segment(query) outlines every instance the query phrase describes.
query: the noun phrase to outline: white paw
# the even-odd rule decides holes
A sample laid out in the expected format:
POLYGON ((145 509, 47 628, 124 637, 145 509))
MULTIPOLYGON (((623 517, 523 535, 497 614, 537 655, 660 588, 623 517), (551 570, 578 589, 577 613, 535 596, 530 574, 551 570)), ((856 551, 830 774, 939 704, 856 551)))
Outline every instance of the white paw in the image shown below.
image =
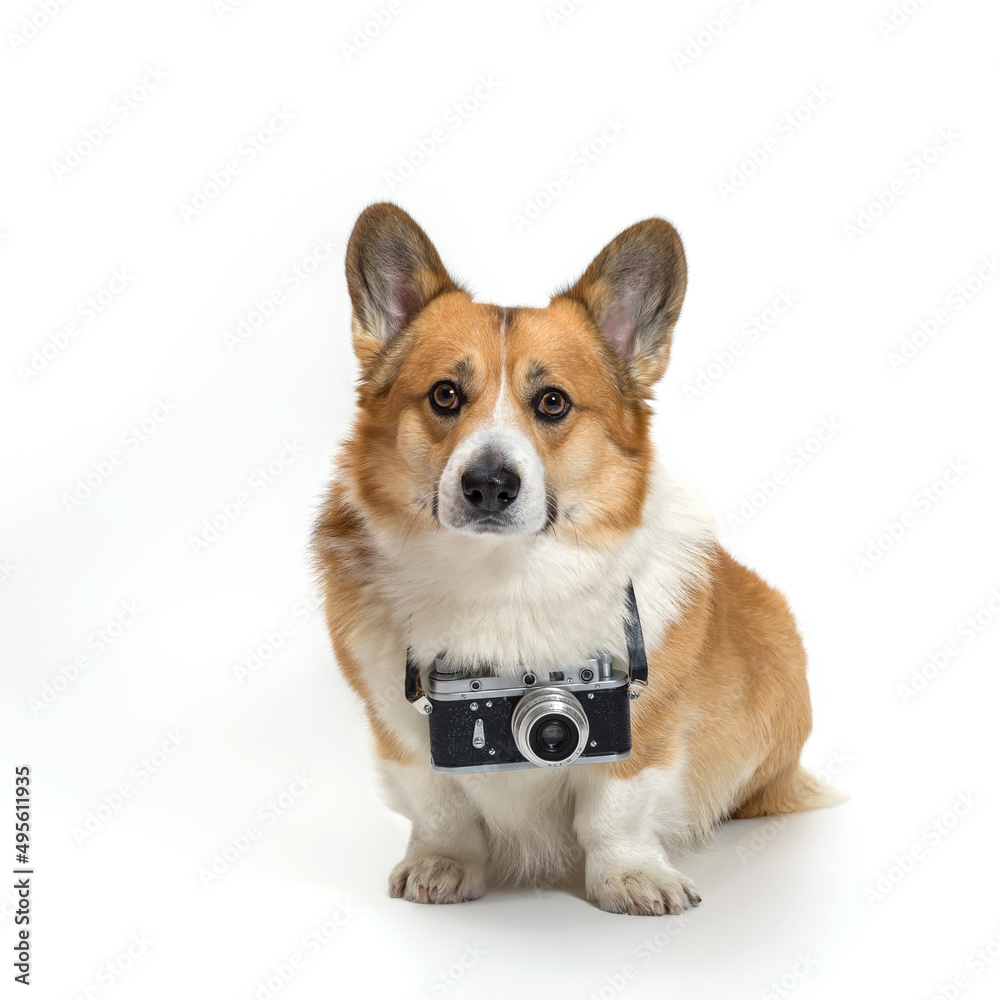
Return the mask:
POLYGON ((459 861, 439 855, 429 855, 424 857, 407 858, 397 864, 392 870, 389 877, 389 892, 392 897, 401 897, 414 902, 429 903, 449 903, 462 902, 481 897, 485 891, 485 874, 481 865, 467 861, 459 861))
POLYGON ((601 909, 611 912, 644 915, 681 914, 686 908, 697 906, 701 901, 692 881, 673 868, 663 865, 646 869, 630 869, 605 872, 593 880, 589 886, 589 894, 601 909))

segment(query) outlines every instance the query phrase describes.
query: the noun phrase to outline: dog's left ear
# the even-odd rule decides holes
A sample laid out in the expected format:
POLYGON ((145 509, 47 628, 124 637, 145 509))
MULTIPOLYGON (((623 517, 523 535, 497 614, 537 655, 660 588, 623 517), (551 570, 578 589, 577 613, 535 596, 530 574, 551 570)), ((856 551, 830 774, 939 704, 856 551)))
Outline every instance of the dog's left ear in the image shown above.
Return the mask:
POLYGON ((667 366, 673 329, 679 316, 686 289, 686 262, 681 239, 672 225, 661 218, 651 218, 638 223, 623 231, 603 249, 573 286, 557 294, 553 299, 569 299, 583 306, 606 341, 625 361, 630 372, 640 385, 648 389, 662 376, 667 366))

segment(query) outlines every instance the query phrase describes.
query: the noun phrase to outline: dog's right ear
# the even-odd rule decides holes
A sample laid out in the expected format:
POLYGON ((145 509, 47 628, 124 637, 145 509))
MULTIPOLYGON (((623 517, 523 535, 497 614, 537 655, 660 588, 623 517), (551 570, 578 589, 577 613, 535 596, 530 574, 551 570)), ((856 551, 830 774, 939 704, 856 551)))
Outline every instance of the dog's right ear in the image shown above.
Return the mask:
POLYGON ((353 309, 352 335, 355 352, 364 367, 409 324, 419 311, 438 295, 461 288, 447 273, 433 245, 424 232, 405 211, 390 203, 379 203, 370 206, 361 213, 349 239, 346 256, 346 276, 353 309))

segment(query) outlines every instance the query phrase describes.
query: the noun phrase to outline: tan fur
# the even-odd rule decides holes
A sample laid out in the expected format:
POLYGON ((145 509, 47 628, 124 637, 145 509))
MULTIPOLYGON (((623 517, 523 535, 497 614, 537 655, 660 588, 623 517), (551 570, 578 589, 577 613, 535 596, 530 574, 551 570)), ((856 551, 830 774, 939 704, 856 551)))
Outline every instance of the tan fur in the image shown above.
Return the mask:
POLYGON ((682 746, 690 748, 691 793, 698 826, 706 829, 719 820, 719 789, 733 785, 733 762, 755 762, 739 796, 730 804, 729 817, 738 818, 816 808, 825 803, 817 782, 800 778, 799 755, 811 728, 811 710, 807 684, 805 654, 791 613, 783 596, 719 547, 708 586, 691 601, 681 622, 671 629, 666 642, 650 656, 650 674, 658 679, 633 706, 634 749, 631 758, 608 766, 618 777, 630 777, 650 765, 669 766, 682 746))
POLYGON ((343 489, 335 485, 330 491, 321 516, 315 528, 315 536, 323 542, 315 551, 315 563, 325 596, 325 613, 328 629, 340 669, 351 688, 362 700, 373 741, 373 749, 377 757, 406 764, 413 762, 413 754, 403 747, 396 735, 381 719, 373 704, 373 694, 366 682, 364 671, 353 655, 351 637, 357 626, 377 610, 365 597, 365 585, 370 579, 370 561, 372 557, 365 542, 363 527, 357 516, 343 503, 343 489))
MULTIPOLYGON (((399 685, 390 694, 401 698, 405 624, 391 619, 391 604, 375 582, 393 556, 387 548, 443 530, 437 516, 438 483, 460 442, 502 414, 540 458, 556 515, 544 530, 579 552, 614 552, 642 523, 651 487, 650 388, 666 367, 671 335, 683 297, 687 273, 677 232, 662 220, 649 220, 621 233, 573 286, 554 297, 547 308, 504 308, 475 302, 446 272, 422 230, 394 206, 374 206, 362 216, 348 249, 348 276, 354 308, 354 345, 361 363, 356 421, 337 458, 338 473, 315 529, 314 556, 326 597, 327 622, 340 669, 365 708, 377 758, 402 765, 426 765, 385 721, 380 702, 388 693, 371 690, 358 648, 382 641, 387 661, 399 657, 399 685), (532 400, 551 385, 568 395, 573 405, 564 420, 539 420, 532 400), (442 379, 460 385, 465 402, 455 415, 442 415, 429 404, 430 389, 442 379), (633 324, 634 338, 623 337, 623 316, 633 324)), ((653 769, 684 775, 687 840, 697 841, 724 819, 781 814, 832 804, 838 797, 799 766, 799 755, 812 726, 805 653, 785 597, 713 542, 661 642, 648 650, 650 685, 632 706, 633 751, 625 761, 584 765, 624 782, 653 769)), ((683 899, 678 882, 663 898, 683 899)), ((489 831, 502 846, 504 831, 489 831)))

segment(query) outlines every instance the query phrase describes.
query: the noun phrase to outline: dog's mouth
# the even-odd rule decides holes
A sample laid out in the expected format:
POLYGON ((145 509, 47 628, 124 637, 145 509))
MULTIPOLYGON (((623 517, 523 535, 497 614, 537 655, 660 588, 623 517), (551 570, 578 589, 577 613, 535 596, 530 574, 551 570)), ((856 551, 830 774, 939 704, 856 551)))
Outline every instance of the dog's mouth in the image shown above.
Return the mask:
POLYGON ((477 533, 500 534, 516 532, 519 526, 509 518, 493 515, 483 515, 467 522, 464 527, 477 533))
POLYGON ((525 527, 513 516, 503 513, 477 513, 469 514, 463 512, 462 516, 449 523, 438 518, 438 523, 443 527, 468 534, 483 535, 510 535, 527 533, 525 527))
POLYGON ((459 517, 442 519, 436 490, 431 505, 433 518, 438 526, 446 529, 479 536, 485 535, 502 536, 529 535, 541 535, 550 530, 556 522, 558 515, 558 506, 553 496, 547 497, 544 523, 539 526, 526 525, 512 512, 470 512, 462 511, 459 517))

